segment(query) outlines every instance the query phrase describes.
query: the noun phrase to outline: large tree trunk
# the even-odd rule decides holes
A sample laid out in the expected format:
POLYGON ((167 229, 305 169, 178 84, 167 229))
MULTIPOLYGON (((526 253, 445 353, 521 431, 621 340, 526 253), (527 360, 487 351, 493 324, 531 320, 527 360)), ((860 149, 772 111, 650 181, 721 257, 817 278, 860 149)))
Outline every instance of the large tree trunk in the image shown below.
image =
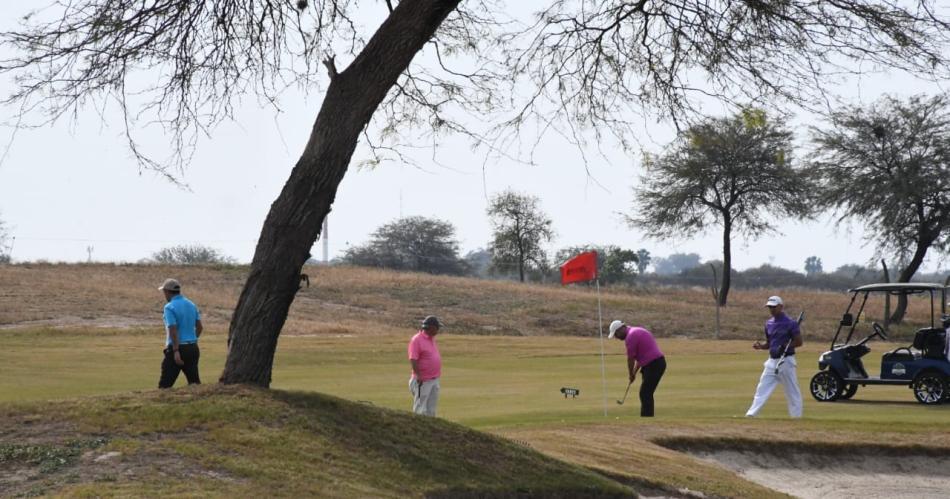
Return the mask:
POLYGON ((719 294, 719 306, 726 306, 727 299, 731 284, 731 232, 732 224, 730 216, 724 216, 723 233, 723 272, 719 294))
POLYGON ((248 277, 233 315, 228 336, 228 355, 220 381, 224 383, 244 383, 269 387, 277 340, 298 287, 301 267, 306 261, 347 169, 361 133, 382 101, 412 60, 460 0, 402 0, 348 68, 336 75, 331 63, 331 80, 305 150, 265 220, 248 277))
MULTIPOLYGON (((913 256, 909 263, 900 272, 897 282, 902 283, 910 282, 911 279, 919 269, 922 264, 928 250, 936 238, 922 234, 918 239, 918 243, 913 256)), ((898 304, 888 322, 892 324, 900 324, 905 316, 908 303, 907 296, 903 294, 898 296, 898 304)))

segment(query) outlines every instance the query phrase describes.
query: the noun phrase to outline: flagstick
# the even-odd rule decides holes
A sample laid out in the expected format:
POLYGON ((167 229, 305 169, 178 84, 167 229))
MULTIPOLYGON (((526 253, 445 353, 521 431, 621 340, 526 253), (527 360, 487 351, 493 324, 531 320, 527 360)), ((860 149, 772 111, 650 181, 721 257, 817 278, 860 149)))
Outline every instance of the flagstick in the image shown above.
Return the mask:
POLYGON ((602 312, 599 279, 594 282, 596 282, 598 305, 599 331, 600 337, 602 369, 603 394, 604 406, 604 416, 607 417, 607 392, 605 368, 604 337, 603 339, 603 327, 602 312))

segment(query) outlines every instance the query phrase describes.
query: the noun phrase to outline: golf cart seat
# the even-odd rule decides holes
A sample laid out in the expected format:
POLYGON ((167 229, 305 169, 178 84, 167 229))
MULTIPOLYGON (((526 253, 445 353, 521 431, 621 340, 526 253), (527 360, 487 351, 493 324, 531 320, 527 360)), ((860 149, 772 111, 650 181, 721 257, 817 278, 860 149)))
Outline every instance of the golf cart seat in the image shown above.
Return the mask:
POLYGON ((909 347, 900 347, 886 353, 882 357, 882 362, 886 363, 889 362, 901 362, 912 361, 920 359, 921 353, 910 349, 909 347))
POLYGON ((923 357, 933 359, 941 359, 945 358, 946 338, 946 331, 938 328, 923 328, 916 332, 912 346, 914 348, 921 351, 923 357))

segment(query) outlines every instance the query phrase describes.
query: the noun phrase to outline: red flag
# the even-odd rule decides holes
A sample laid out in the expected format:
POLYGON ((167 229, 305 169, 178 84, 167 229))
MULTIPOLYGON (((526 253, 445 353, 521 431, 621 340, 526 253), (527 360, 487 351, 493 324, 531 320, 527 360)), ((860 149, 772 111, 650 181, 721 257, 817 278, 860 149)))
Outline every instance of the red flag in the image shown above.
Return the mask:
POLYGON ((560 267, 561 273, 561 281, 563 285, 575 282, 590 281, 597 278, 597 251, 589 251, 578 255, 568 261, 560 267))

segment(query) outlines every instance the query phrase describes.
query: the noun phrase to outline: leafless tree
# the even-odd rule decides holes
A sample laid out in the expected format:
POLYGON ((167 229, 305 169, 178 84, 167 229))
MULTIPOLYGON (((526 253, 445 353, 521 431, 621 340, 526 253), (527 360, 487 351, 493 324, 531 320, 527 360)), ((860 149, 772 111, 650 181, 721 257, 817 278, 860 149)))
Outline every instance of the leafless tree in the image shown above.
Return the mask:
POLYGON ((247 93, 278 107, 282 91, 296 87, 323 92, 324 100, 299 159, 264 223, 249 275, 232 319, 223 382, 269 385, 277 340, 298 287, 300 267, 305 262, 361 137, 373 146, 374 161, 399 152, 400 138, 409 127, 430 132, 434 143, 444 133, 461 133, 501 155, 517 140, 518 130, 530 130, 540 136, 555 132, 582 146, 591 131, 598 141, 609 133, 628 146, 633 138, 631 116, 652 111, 676 121, 690 115, 704 96, 744 101, 777 97, 813 106, 829 79, 850 72, 851 63, 902 69, 939 79, 947 76, 948 23, 933 1, 691 0, 539 0, 534 22, 520 23, 516 16, 495 0, 376 0, 263 0, 60 0, 24 19, 20 29, 0 35, 0 41, 11 56, 0 62, 0 71, 15 74, 18 88, 8 99, 24 127, 60 119, 84 107, 118 104, 127 124, 129 146, 144 166, 174 175, 202 136, 233 115, 236 100, 247 93), (157 161, 141 151, 133 133, 141 120, 158 123, 172 132, 176 154, 169 162, 157 161), (360 9, 379 11, 382 21, 376 28, 362 28, 360 9), (482 133, 466 125, 468 116, 498 125, 482 133))

